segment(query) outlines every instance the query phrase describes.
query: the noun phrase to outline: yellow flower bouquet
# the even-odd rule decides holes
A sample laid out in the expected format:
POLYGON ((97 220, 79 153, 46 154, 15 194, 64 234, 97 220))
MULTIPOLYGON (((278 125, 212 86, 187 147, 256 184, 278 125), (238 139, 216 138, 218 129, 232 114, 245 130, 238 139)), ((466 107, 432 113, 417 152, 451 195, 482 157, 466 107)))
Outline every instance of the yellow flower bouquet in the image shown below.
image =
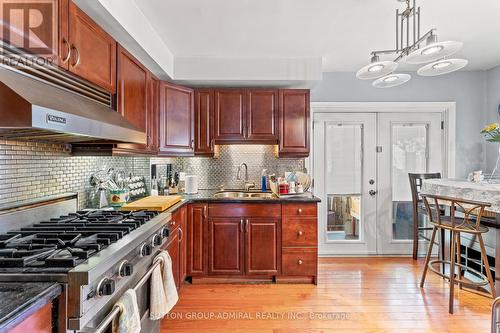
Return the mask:
POLYGON ((482 129, 481 132, 486 140, 490 142, 500 142, 500 127, 498 123, 491 123, 482 129))

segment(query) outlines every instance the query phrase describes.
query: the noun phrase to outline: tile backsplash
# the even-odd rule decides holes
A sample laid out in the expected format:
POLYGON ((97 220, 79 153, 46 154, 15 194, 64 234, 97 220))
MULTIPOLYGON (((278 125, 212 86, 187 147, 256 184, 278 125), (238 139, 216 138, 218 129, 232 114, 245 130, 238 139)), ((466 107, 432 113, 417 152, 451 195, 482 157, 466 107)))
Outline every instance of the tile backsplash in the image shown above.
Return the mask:
POLYGON ((9 206, 25 200, 29 200, 69 192, 77 192, 79 196, 79 208, 85 208, 90 206, 93 191, 89 183, 89 178, 93 172, 105 169, 112 168, 145 177, 149 185, 150 173, 150 163, 159 164, 158 172, 164 172, 166 163, 172 163, 174 171, 183 171, 189 174, 199 175, 200 179, 199 184, 200 189, 216 189, 223 185, 227 188, 239 188, 243 187, 243 182, 236 179, 237 168, 240 163, 245 162, 248 166, 248 178, 260 188, 260 177, 262 169, 267 169, 269 173, 281 174, 289 170, 304 170, 304 159, 277 159, 274 154, 274 146, 260 145, 235 145, 219 146, 218 158, 196 157, 173 158, 128 157, 72 156, 70 145, 32 142, 13 141, 0 139, 0 206, 9 206))
POLYGON ((168 163, 172 163, 172 166, 175 171, 182 171, 189 175, 199 175, 199 189, 218 189, 222 184, 226 188, 243 188, 244 182, 237 180, 237 170, 240 163, 246 163, 248 166, 248 180, 255 183, 258 189, 261 187, 261 173, 263 169, 267 169, 268 174, 282 175, 287 171, 304 171, 305 163, 303 158, 293 159, 280 159, 276 157, 274 151, 275 147, 270 145, 220 145, 217 158, 198 157, 166 159, 162 158, 152 158, 150 162, 159 165, 158 170, 161 175, 165 169, 161 167, 168 163))
POLYGON ((149 158, 139 157, 106 157, 70 156, 70 145, 0 140, 0 206, 9 205, 21 201, 39 198, 69 192, 77 192, 79 196, 79 207, 84 208, 90 205, 92 189, 89 183, 90 174, 101 169, 113 168, 149 178, 149 158))

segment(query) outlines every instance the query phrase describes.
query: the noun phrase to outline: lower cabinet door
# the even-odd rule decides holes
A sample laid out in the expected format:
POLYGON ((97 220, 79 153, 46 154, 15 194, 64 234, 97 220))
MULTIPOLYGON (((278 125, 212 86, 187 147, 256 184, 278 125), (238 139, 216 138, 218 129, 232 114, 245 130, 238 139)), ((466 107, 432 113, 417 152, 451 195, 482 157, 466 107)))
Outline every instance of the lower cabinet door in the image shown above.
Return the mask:
POLYGON ((214 275, 240 275, 244 274, 244 250, 243 229, 244 219, 226 218, 214 218, 209 220, 209 262, 208 273, 214 275))
POLYGON ((283 260, 282 274, 290 276, 317 276, 317 248, 284 248, 282 260, 283 260))
POLYGON ((280 273, 281 243, 281 237, 280 232, 281 228, 279 219, 265 219, 249 218, 245 220, 246 248, 246 275, 276 275, 280 273))
POLYGON ((168 244, 167 243, 166 249, 171 257, 172 263, 172 269, 175 282, 176 286, 179 291, 180 287, 180 252, 179 233, 176 231, 171 234, 168 244))

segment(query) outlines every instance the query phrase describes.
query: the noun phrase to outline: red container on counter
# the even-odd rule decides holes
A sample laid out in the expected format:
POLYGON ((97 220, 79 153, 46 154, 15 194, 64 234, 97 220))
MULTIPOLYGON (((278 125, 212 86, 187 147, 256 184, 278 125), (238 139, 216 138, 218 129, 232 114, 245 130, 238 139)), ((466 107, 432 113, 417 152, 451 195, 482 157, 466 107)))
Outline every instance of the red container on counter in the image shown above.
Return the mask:
POLYGON ((280 183, 279 186, 278 190, 279 194, 288 194, 289 192, 289 184, 287 183, 280 183))

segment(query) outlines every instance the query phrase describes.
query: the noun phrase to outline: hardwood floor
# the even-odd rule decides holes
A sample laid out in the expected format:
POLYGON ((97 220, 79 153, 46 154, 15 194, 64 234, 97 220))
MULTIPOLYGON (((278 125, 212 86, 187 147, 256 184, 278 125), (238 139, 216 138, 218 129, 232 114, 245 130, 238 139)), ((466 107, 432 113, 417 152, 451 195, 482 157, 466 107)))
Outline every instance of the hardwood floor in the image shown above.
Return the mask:
POLYGON ((489 332, 491 299, 456 288, 455 315, 448 314, 448 284, 433 273, 428 274, 424 290, 418 287, 423 261, 414 262, 411 258, 320 258, 318 285, 284 285, 264 284, 242 285, 187 285, 182 288, 179 302, 166 319, 162 320, 162 332, 260 332, 287 333, 354 332, 489 332), (233 316, 228 319, 216 317, 233 316))

